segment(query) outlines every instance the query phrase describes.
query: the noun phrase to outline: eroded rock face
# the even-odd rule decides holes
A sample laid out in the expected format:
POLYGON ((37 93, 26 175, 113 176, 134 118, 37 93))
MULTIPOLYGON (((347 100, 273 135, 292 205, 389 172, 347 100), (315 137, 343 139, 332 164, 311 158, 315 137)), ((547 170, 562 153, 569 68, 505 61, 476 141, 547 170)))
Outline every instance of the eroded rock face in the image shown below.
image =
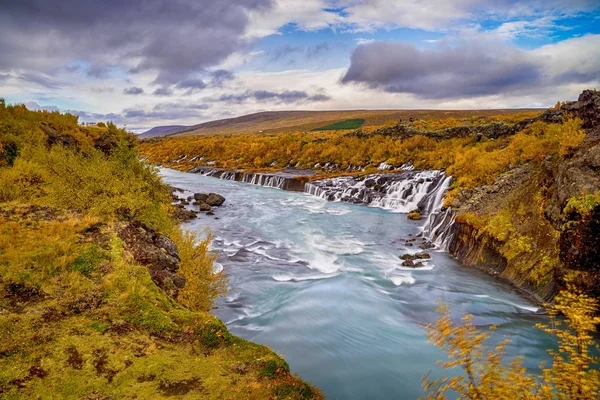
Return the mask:
POLYGON ((562 106, 561 109, 571 113, 580 118, 584 121, 584 128, 591 129, 600 126, 600 92, 593 90, 585 90, 580 95, 577 101, 568 103, 562 106))
POLYGON ((147 267, 154 282, 162 289, 171 296, 175 297, 179 288, 185 287, 185 278, 176 274, 179 267, 179 256, 175 243, 168 237, 159 233, 153 229, 138 221, 129 221, 117 230, 119 236, 125 244, 125 248, 132 254, 136 262, 147 267))
POLYGON ((577 216, 576 220, 570 221, 564 227, 559 240, 560 252, 560 257, 561 261, 566 268, 576 270, 596 273, 600 273, 600 206, 596 206, 589 216, 583 217, 577 216))
POLYGON ((554 180, 554 189, 552 198, 545 210, 547 218, 552 222, 555 227, 559 227, 566 221, 563 215, 563 210, 567 202, 571 198, 595 193, 600 190, 600 141, 593 140, 593 137, 588 137, 580 149, 576 152, 570 160, 564 162, 559 165, 554 180))

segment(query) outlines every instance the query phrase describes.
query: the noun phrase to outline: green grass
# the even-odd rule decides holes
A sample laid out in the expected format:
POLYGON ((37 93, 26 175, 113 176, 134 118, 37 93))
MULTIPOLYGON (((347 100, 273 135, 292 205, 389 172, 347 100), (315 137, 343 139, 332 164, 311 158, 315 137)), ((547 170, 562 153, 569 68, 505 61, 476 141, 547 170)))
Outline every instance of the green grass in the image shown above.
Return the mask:
POLYGON ((362 126, 366 119, 350 119, 348 120, 341 121, 334 123, 325 126, 313 129, 313 131, 339 130, 345 130, 356 129, 362 126))

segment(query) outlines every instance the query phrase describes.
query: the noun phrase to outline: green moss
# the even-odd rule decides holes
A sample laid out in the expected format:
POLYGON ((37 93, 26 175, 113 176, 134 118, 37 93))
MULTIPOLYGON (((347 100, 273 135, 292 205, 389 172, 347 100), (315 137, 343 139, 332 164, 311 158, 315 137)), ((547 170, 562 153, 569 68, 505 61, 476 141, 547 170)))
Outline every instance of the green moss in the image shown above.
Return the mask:
POLYGON ((106 332, 110 327, 110 324, 106 322, 100 321, 93 321, 88 324, 88 326, 98 332, 102 333, 106 332))
POLYGON ((573 197, 569 199, 564 209, 564 214, 567 215, 574 213, 581 215, 582 217, 586 217, 590 215, 594 208, 600 205, 600 191, 593 194, 588 194, 583 196, 573 197))
POLYGON ((282 359, 277 357, 263 362, 263 366, 258 375, 266 377, 273 379, 280 375, 284 373, 289 373, 289 365, 282 359))
POLYGON ((196 332, 200 338, 200 343, 204 346, 213 349, 230 343, 232 335, 228 331, 223 322, 215 318, 206 321, 202 325, 196 332))
POLYGON ((98 245, 92 244, 88 244, 80 251, 77 257, 70 267, 71 271, 76 271, 88 277, 94 272, 99 264, 107 257, 106 252, 101 249, 98 245))

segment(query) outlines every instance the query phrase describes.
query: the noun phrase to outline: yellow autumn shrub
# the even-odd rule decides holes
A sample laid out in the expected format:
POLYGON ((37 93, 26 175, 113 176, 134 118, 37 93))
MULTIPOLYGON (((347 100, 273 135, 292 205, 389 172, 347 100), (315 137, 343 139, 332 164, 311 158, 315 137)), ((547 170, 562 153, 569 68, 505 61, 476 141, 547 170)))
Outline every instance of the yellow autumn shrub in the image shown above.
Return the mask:
POLYGON ((209 252, 209 246, 213 236, 209 232, 205 239, 198 241, 194 232, 178 230, 171 235, 179 251, 180 263, 178 274, 182 275, 186 280, 185 287, 178 292, 178 301, 190 309, 197 311, 210 311, 216 299, 227 292, 228 279, 223 271, 215 271, 214 263, 217 256, 209 252))
POLYGON ((431 380, 429 375, 424 376, 423 385, 427 393, 426 398, 440 400, 458 395, 460 399, 483 400, 524 399, 535 400, 592 400, 600 398, 600 372, 597 367, 599 360, 592 353, 597 344, 593 336, 600 321, 598 315, 598 301, 584 294, 576 293, 572 289, 561 292, 555 299, 555 305, 549 307, 550 323, 537 326, 556 337, 559 346, 557 351, 549 350, 552 360, 550 365, 540 365, 541 375, 530 372, 522 365, 522 358, 518 357, 510 361, 505 360, 506 350, 509 340, 493 345, 489 343, 491 332, 482 332, 472 322, 472 316, 468 315, 462 318, 462 324, 455 324, 450 317, 448 307, 443 305, 439 310, 440 316, 438 321, 427 326, 429 341, 446 352, 449 360, 438 363, 442 368, 462 371, 461 375, 431 380))

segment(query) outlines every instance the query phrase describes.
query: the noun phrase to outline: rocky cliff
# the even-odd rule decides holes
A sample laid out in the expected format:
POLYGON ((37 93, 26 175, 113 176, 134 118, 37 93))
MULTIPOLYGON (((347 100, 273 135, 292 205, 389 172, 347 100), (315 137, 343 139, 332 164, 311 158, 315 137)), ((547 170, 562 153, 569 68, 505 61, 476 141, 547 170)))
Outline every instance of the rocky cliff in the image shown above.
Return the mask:
POLYGON ((573 152, 560 159, 549 157, 541 164, 531 164, 515 167, 498 177, 492 184, 459 191, 450 205, 457 215, 454 234, 449 250, 464 263, 482 268, 511 282, 540 300, 551 300, 559 288, 564 287, 570 282, 596 297, 600 296, 600 92, 588 90, 582 93, 578 100, 547 111, 541 118, 553 122, 559 122, 568 117, 580 118, 586 131, 585 139, 573 152))

